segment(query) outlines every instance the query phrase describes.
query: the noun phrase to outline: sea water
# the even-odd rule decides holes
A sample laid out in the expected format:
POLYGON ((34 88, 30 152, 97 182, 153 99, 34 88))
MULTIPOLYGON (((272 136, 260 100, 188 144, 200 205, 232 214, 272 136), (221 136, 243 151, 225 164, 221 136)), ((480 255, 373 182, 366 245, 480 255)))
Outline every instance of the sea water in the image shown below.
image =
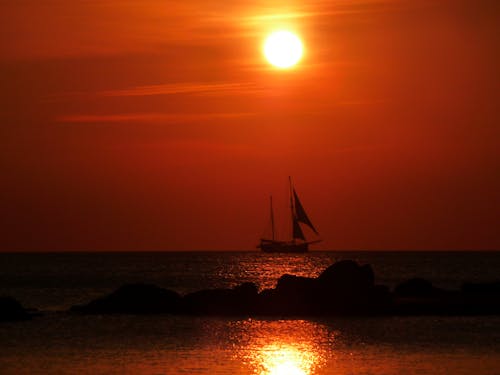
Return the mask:
POLYGON ((441 317, 327 318, 317 319, 237 318, 158 316, 77 316, 65 312, 71 305, 86 302, 113 290, 124 283, 135 282, 153 283, 183 293, 204 288, 231 287, 245 281, 256 282, 262 289, 274 286, 278 277, 285 273, 315 277, 326 267, 339 259, 352 259, 373 265, 377 283, 392 286, 411 277, 424 277, 445 288, 458 288, 463 281, 491 281, 500 278, 500 252, 311 252, 307 254, 266 254, 254 252, 174 252, 169 253, 104 253, 0 254, 0 295, 12 295, 27 306, 40 308, 45 314, 31 321, 0 324, 0 374, 231 374, 286 375, 339 374, 500 374, 500 317, 492 316, 472 317, 441 317))

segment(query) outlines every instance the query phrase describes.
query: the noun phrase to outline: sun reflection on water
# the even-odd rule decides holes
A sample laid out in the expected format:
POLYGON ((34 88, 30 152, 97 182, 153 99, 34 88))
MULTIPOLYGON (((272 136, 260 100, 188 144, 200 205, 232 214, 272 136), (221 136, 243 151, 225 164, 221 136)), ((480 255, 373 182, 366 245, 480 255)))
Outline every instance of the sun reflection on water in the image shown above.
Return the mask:
POLYGON ((261 371, 259 375, 310 375, 314 364, 316 360, 314 352, 301 350, 292 346, 269 345, 271 346, 262 349, 260 360, 261 371))
POLYGON ((257 321, 247 322, 245 332, 248 340, 244 356, 256 375, 313 375, 322 364, 326 356, 319 342, 328 338, 328 333, 322 325, 304 321, 257 321))

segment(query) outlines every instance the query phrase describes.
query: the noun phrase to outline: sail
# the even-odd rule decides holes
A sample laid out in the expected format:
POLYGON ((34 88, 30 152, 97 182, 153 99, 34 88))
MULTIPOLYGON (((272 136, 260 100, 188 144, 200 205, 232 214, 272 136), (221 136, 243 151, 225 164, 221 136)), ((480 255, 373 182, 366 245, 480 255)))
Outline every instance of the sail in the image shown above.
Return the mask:
POLYGON ((301 228, 297 219, 298 218, 294 218, 293 221, 293 238, 296 239, 298 238, 299 239, 305 240, 305 237, 303 232, 301 228))
MULTIPOLYGON (((314 232, 314 233, 318 234, 312 223, 308 217, 301 203, 295 190, 294 188, 293 190, 295 205, 295 214, 296 220, 294 220, 294 224, 295 222, 296 221, 301 222, 309 226, 314 232)), ((295 228, 294 230, 295 233, 295 228)), ((295 227, 295 223, 294 226, 295 227)))

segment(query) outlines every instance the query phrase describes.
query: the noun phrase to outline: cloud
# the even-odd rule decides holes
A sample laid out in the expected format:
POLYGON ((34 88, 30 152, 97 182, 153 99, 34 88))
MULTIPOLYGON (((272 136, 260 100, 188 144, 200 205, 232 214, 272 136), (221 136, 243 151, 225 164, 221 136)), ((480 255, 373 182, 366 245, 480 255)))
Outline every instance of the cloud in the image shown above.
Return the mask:
POLYGON ((107 96, 115 96, 119 97, 132 96, 172 95, 175 94, 204 94, 229 93, 233 94, 251 92, 255 92, 257 89, 256 85, 252 83, 229 83, 225 82, 219 83, 191 83, 174 83, 150 85, 140 86, 124 89, 109 90, 101 91, 98 95, 107 96))
POLYGON ((34 0, 0 2, 0 32, 3 44, 0 53, 0 59, 28 58, 28 59, 85 56, 118 55, 134 52, 153 52, 162 46, 180 43, 187 45, 215 45, 223 39, 233 39, 253 37, 267 31, 270 24, 275 27, 281 23, 293 23, 299 19, 326 16, 362 13, 377 11, 385 11, 387 4, 397 4, 397 0, 356 0, 344 1, 318 0, 303 4, 291 4, 287 2, 278 2, 270 5, 268 1, 260 0, 241 0, 233 2, 212 2, 204 0, 188 0, 181 2, 158 0, 118 0, 98 1, 76 0, 53 0, 42 2, 34 0))
POLYGON ((257 114, 253 113, 173 113, 169 114, 163 113, 130 113, 126 114, 80 114, 64 115, 57 118, 58 122, 69 123, 128 123, 133 122, 156 123, 180 123, 197 122, 205 120, 224 119, 230 119, 253 116, 257 114))

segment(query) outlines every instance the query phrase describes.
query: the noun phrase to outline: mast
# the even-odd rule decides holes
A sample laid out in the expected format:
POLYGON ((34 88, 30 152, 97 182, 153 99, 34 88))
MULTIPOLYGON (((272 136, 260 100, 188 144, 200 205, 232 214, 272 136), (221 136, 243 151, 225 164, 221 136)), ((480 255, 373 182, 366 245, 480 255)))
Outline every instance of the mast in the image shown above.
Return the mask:
POLYGON ((290 199, 291 219, 291 227, 292 241, 295 242, 294 229, 294 217, 295 213, 294 211, 293 194, 293 190, 291 176, 289 176, 289 181, 290 195, 290 199))
POLYGON ((272 235, 272 239, 274 242, 275 238, 275 229, 274 218, 273 207, 272 194, 270 197, 270 209, 271 219, 272 235))

